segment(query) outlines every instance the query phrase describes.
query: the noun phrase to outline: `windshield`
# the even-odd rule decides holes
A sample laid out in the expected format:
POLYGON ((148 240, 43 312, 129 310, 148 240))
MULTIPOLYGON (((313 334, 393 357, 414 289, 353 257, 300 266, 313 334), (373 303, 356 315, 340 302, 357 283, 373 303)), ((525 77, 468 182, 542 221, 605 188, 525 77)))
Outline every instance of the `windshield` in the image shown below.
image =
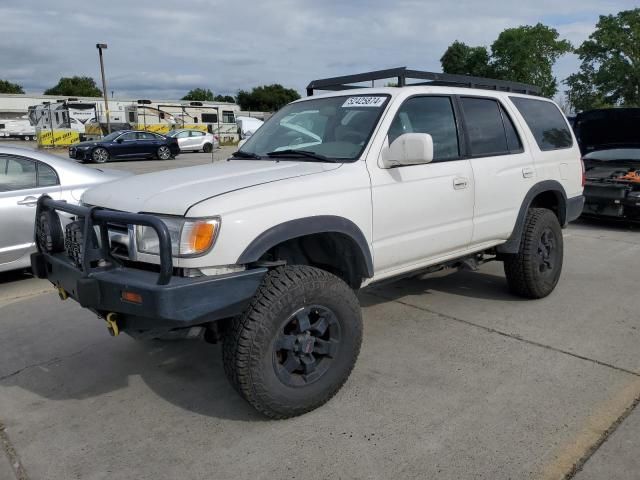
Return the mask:
MULTIPOLYGON (((273 116, 247 140, 240 150, 240 156, 248 158, 267 157, 268 153, 273 158, 279 158, 277 152, 290 152, 296 150, 338 161, 352 161, 358 159, 367 144, 378 121, 389 99, 389 95, 358 95, 321 98, 303 101, 287 105, 273 116)), ((307 154, 306 159, 314 159, 307 154)))
POLYGON ((120 131, 115 131, 117 132, 113 132, 107 135, 102 138, 102 141, 112 141, 114 140, 124 132, 120 131))
POLYGON ((636 161, 640 161, 640 149, 608 149, 588 153, 582 158, 585 160, 612 161, 623 161, 627 160, 636 161))

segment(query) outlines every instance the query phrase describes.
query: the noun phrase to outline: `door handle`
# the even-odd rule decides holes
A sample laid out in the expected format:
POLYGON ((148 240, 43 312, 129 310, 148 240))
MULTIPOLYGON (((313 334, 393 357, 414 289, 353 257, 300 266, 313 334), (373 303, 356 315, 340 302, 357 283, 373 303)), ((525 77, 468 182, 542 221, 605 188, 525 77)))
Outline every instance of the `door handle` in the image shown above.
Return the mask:
POLYGON ((526 167, 522 169, 522 172, 523 178, 533 178, 535 173, 533 168, 529 167, 526 167))
POLYGON ((467 188, 468 184, 468 179, 466 178, 458 177, 453 179, 453 185, 454 189, 458 190, 467 188))
POLYGON ((17 205, 29 206, 31 207, 36 205, 38 200, 37 197, 32 196, 28 196, 23 199, 24 200, 17 201, 17 205))

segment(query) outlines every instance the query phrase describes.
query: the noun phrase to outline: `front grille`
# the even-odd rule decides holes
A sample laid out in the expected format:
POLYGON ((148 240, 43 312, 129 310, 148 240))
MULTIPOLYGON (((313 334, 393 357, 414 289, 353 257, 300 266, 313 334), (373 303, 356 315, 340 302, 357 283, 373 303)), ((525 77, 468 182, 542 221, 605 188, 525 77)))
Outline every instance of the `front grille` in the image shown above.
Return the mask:
POLYGON ((108 223, 107 228, 110 244, 109 246, 111 254, 115 257, 128 260, 135 260, 135 232, 132 226, 114 223, 108 223))

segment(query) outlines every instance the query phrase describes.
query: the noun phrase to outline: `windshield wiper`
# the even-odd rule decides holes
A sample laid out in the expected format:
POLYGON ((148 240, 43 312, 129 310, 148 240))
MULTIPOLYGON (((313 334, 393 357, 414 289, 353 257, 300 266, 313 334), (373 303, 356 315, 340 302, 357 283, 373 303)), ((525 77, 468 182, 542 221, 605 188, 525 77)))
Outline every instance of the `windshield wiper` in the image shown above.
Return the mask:
POLYGON ((259 155, 251 152, 247 152, 239 150, 240 151, 237 151, 232 154, 232 159, 233 157, 240 158, 253 159, 257 159, 259 160, 263 158, 259 155))
POLYGON ((285 150, 269 152, 266 155, 269 157, 304 157, 326 162, 336 163, 336 160, 314 152, 305 150, 287 149, 285 150))

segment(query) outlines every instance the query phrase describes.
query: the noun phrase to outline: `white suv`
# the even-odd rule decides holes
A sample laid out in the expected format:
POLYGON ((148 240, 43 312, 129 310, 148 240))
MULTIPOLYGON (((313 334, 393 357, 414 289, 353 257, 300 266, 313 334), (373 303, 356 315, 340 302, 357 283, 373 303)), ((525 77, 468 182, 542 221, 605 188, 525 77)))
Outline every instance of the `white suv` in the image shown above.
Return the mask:
POLYGON ((105 319, 113 335, 123 331, 134 337, 203 337, 210 341, 223 340, 224 368, 232 384, 255 408, 274 419, 299 415, 326 403, 346 381, 358 356, 362 335, 361 310, 354 290, 384 280, 448 267, 473 266, 489 260, 502 260, 511 292, 531 299, 549 295, 559 280, 563 259, 562 227, 579 216, 583 205, 583 173, 578 146, 565 118, 553 101, 516 92, 534 87, 475 78, 494 90, 443 85, 465 78, 394 69, 401 86, 409 76, 435 80, 441 85, 348 89, 346 83, 382 78, 378 73, 312 82, 311 87, 338 91, 297 101, 278 111, 226 162, 141 175, 93 189, 84 194, 82 208, 44 198, 40 201, 36 233, 40 251, 31 258, 35 273, 57 285, 62 298, 70 296, 105 319), (78 217, 62 231, 56 210, 65 211, 78 217))

